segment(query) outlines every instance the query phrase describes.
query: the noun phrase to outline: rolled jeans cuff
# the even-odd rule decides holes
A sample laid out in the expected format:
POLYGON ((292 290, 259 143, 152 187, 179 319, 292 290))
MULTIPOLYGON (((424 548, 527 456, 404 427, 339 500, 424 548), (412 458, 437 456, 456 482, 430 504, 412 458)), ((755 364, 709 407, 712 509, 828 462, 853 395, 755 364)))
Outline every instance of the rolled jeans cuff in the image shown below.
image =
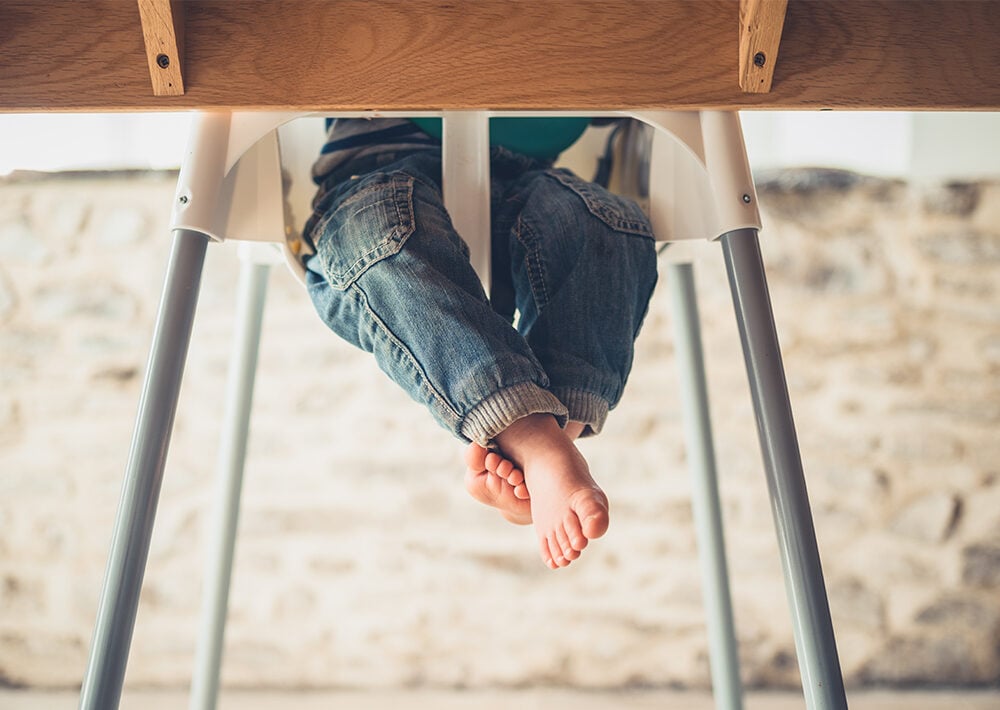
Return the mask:
POLYGON ((581 436, 590 436, 599 434, 609 413, 609 403, 601 397, 589 391, 573 388, 561 387, 552 389, 553 394, 565 405, 568 413, 568 420, 583 423, 585 427, 581 436))
POLYGON ((530 414, 545 413, 554 415, 561 427, 565 426, 567 419, 567 408, 557 397, 535 383, 527 382, 508 387, 492 394, 480 402, 465 416, 460 425, 460 432, 462 436, 482 446, 489 446, 491 441, 514 422, 530 414))

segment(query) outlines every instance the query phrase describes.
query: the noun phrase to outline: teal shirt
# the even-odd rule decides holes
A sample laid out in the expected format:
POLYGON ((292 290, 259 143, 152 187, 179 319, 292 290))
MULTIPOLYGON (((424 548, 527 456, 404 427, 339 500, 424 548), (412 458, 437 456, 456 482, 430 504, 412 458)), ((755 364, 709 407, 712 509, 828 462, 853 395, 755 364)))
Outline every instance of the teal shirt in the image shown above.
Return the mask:
MULTIPOLYGON (((490 145, 500 145, 514 152, 545 160, 553 160, 580 137, 590 122, 591 118, 538 117, 528 118, 508 117, 490 118, 490 145)), ((427 133, 438 138, 442 135, 441 118, 415 118, 411 120, 427 133)))

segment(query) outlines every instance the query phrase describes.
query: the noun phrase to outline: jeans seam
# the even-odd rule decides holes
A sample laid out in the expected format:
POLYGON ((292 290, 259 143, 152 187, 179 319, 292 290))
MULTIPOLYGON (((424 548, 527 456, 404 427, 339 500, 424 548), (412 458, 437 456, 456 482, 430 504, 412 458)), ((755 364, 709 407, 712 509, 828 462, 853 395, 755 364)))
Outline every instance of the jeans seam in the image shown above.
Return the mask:
POLYGON ((651 298, 659 279, 658 278, 659 274, 656 268, 656 256, 654 255, 653 260, 652 279, 649 288, 647 289, 644 301, 640 301, 643 305, 640 316, 634 320, 636 324, 633 330, 633 343, 637 339, 645 320, 649 313, 651 298))
MULTIPOLYGON (((404 192, 407 212, 409 233, 408 236, 416 231, 416 218, 413 203, 413 195, 415 178, 409 177, 405 182, 409 183, 404 192)), ((395 207, 397 216, 397 224, 404 225, 403 214, 400 203, 404 200, 400 200, 395 188, 396 176, 393 177, 394 189, 393 194, 395 207)))
MULTIPOLYGON (((545 175, 555 180, 574 193, 581 199, 591 216, 601 221, 613 230, 627 237, 650 239, 655 239, 651 227, 647 218, 632 219, 610 205, 608 201, 602 199, 590 184, 586 183, 570 171, 560 168, 545 171, 545 175)), ((619 201, 623 210, 633 206, 638 212, 639 208, 630 200, 609 192, 611 197, 619 201)))
POLYGON ((545 284, 544 271, 539 249, 532 247, 522 236, 522 230, 533 233, 529 225, 519 216, 514 231, 515 236, 524 248, 526 253, 526 264, 529 275, 529 285, 536 302, 536 308, 540 311, 549 301, 545 284), (536 283, 541 293, 540 295, 536 289, 536 283))
MULTIPOLYGON (((412 181, 415 188, 418 183, 433 193, 438 199, 437 203, 433 204, 433 207, 440 210, 447 218, 451 226, 451 233, 458 238, 456 245, 462 252, 467 259, 470 255, 470 248, 464 237, 458 233, 444 204, 442 187, 431 180, 426 179, 420 174, 415 173, 411 174, 400 171, 412 181)), ((415 215, 415 209, 413 203, 415 196, 415 189, 411 189, 408 196, 409 200, 409 213, 415 215)), ((413 223, 416 221, 414 216, 413 223)))
POLYGON ((349 287, 361 304, 365 312, 378 329, 388 341, 391 346, 403 354, 413 370, 419 377, 422 385, 425 390, 429 391, 433 398, 440 406, 452 418, 454 423, 461 421, 462 417, 450 404, 431 382, 410 349, 406 347, 371 308, 366 293, 354 282, 349 287))
MULTIPOLYGON (((424 179, 423 175, 406 173, 405 171, 398 171, 405 175, 414 181, 414 183, 419 183, 436 193, 441 192, 442 191, 442 187, 431 180, 424 179)), ((443 201, 443 195, 442 197, 442 203, 443 201)))

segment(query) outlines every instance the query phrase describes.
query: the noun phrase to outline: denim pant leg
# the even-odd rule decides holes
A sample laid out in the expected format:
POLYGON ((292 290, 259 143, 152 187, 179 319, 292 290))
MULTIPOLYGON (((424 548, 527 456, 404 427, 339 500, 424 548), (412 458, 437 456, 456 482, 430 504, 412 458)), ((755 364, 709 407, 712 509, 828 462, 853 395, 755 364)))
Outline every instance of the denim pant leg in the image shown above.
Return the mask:
POLYGON ((633 361, 633 342, 641 327, 657 277, 655 244, 649 222, 635 202, 619 197, 564 170, 552 169, 530 173, 511 184, 501 217, 511 225, 509 241, 511 268, 517 308, 520 314, 518 326, 550 379, 549 389, 567 406, 569 419, 585 423, 585 435, 599 433, 608 413, 619 401, 633 361))
POLYGON ((307 285, 316 309, 328 326, 346 340, 374 354, 380 367, 416 400, 427 406, 437 421, 458 436, 485 445, 515 420, 532 413, 547 412, 565 422, 566 409, 547 389, 549 379, 521 335, 502 317, 493 311, 469 261, 468 248, 454 229, 441 201, 439 154, 424 153, 407 157, 337 186, 329 199, 320 201, 322 215, 310 233, 317 252, 308 262, 307 285))

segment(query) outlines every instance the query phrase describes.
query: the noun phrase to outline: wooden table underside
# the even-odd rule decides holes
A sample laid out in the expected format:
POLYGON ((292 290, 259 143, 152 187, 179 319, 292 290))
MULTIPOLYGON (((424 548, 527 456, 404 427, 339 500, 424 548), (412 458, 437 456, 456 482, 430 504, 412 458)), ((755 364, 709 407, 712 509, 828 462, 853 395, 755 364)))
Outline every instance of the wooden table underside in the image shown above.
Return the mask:
POLYGON ((738 0, 188 0, 184 3, 183 96, 157 97, 152 94, 136 0, 0 0, 0 111, 165 110, 204 108, 325 110, 550 109, 938 109, 1000 109, 1000 3, 996 0, 790 0, 772 90, 765 94, 743 94, 737 82, 738 0))

